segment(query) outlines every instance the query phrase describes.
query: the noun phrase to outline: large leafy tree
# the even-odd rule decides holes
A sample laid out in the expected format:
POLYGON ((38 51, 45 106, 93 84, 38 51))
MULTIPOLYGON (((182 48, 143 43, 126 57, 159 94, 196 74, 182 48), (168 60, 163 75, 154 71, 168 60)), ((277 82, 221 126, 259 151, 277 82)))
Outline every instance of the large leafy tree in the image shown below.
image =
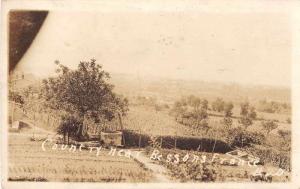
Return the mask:
MULTIPOLYGON (((92 59, 89 61, 81 61, 79 64, 77 69, 72 70, 56 61, 58 68, 56 71, 58 75, 47 79, 43 81, 43 87, 42 94, 45 99, 45 105, 53 109, 60 110, 63 112, 76 116, 83 124, 86 117, 93 118, 96 122, 113 119, 117 114, 125 115, 128 110, 128 103, 127 99, 117 95, 113 91, 113 85, 108 82, 110 77, 109 73, 103 70, 101 65, 96 64, 96 59, 92 59)), ((81 123, 77 132, 78 136, 82 136, 88 128, 81 123)))

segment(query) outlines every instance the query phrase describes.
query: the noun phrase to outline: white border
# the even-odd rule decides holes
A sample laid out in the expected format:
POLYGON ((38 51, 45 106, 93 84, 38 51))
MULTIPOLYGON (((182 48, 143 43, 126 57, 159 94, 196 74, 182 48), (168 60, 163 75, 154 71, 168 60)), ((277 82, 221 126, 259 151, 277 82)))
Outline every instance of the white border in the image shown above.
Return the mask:
POLYGON ((112 0, 108 1, 102 0, 11 0, 3 0, 1 10, 1 62, 0 77, 1 99, 0 104, 1 108, 0 112, 1 120, 1 164, 2 174, 1 183, 4 188, 12 188, 16 189, 21 188, 80 188, 84 187, 93 188, 99 187, 122 188, 179 188, 197 188, 201 187, 206 188, 292 188, 300 188, 300 163, 295 160, 300 160, 300 103, 300 1, 292 0, 288 1, 282 0, 236 0, 230 1, 186 0, 112 0), (292 147, 293 151, 292 156, 292 181, 288 183, 274 183, 270 184, 250 183, 201 183, 197 184, 179 183, 165 184, 159 183, 145 184, 139 183, 135 184, 89 183, 63 183, 49 182, 45 183, 27 182, 7 182, 7 102, 7 73, 8 64, 7 21, 7 14, 10 9, 47 10, 80 11, 100 11, 104 12, 117 11, 141 11, 145 12, 160 11, 181 11, 212 12, 216 13, 221 12, 231 13, 238 12, 283 12, 290 15, 292 26, 292 40, 293 44, 292 53, 292 103, 293 107, 292 130, 292 147))

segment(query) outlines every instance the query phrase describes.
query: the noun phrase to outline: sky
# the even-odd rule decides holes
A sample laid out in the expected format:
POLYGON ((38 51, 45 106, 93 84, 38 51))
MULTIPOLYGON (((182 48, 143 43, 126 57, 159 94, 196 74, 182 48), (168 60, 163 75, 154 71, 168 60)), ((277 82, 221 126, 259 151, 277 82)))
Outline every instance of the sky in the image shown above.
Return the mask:
POLYGON ((50 11, 39 33, 17 67, 18 71, 30 72, 41 77, 45 77, 54 73, 55 67, 54 61, 58 60, 71 68, 76 68, 80 61, 95 58, 103 67, 108 72, 129 74, 141 77, 147 76, 177 79, 210 81, 280 86, 290 86, 291 80, 291 34, 290 21, 287 14, 274 12, 264 13, 212 13, 196 11, 187 12, 177 11, 151 11, 143 12, 139 11, 93 12, 75 12, 50 11))

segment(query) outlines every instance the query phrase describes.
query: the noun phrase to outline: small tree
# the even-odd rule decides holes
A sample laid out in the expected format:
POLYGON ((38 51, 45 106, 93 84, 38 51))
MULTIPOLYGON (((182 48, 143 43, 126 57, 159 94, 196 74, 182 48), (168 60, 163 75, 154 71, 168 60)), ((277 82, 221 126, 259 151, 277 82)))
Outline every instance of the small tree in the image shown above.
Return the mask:
POLYGON ((233 113, 232 112, 232 111, 234 107, 233 103, 231 102, 227 102, 229 103, 225 103, 224 106, 224 116, 227 117, 231 117, 233 113))
POLYGON ((282 146, 285 147, 289 150, 290 150, 291 144, 290 145, 291 139, 291 131, 289 130, 278 130, 278 132, 277 132, 280 137, 281 137, 283 141, 282 142, 282 146))
POLYGON ((222 98, 218 98, 213 102, 212 103, 212 108, 214 111, 221 112, 224 110, 225 103, 222 98))
POLYGON ((265 120, 261 121, 261 123, 262 127, 266 130, 267 134, 268 136, 270 132, 278 127, 278 124, 272 120, 263 121, 265 120))
POLYGON ((239 123, 243 125, 246 130, 250 125, 254 124, 253 123, 253 120, 256 119, 257 114, 256 113, 255 108, 250 106, 251 105, 247 102, 243 103, 242 103, 240 107, 241 108, 240 113, 241 116, 239 120, 239 123))
POLYGON ((206 134, 207 134, 208 130, 210 129, 208 125, 208 120, 207 122, 208 116, 207 110, 208 108, 208 101, 206 99, 199 101, 200 105, 200 109, 197 109, 197 111, 194 111, 193 114, 196 119, 196 123, 198 128, 204 129, 206 134))
POLYGON ((196 97, 192 95, 188 97, 187 100, 188 106, 189 104, 192 108, 193 106, 193 111, 196 112, 198 112, 201 107, 201 102, 200 98, 198 98, 196 97))
POLYGON ((225 129, 228 129, 232 126, 233 122, 232 118, 230 117, 224 117, 223 120, 223 124, 225 125, 225 129))
POLYGON ((234 106, 233 107, 233 103, 229 102, 230 103, 225 103, 224 106, 224 113, 223 124, 224 124, 226 129, 229 129, 231 126, 233 122, 232 117, 231 119, 232 114, 232 110, 234 106))
POLYGON ((173 106, 171 110, 170 111, 171 114, 175 116, 175 120, 179 119, 186 111, 187 110, 186 106, 185 106, 180 102, 182 101, 176 101, 173 106))
MULTIPOLYGON (((249 126, 253 124, 253 120, 255 119, 257 115, 255 111, 255 108, 250 106, 251 105, 247 102, 240 104, 240 116, 239 123, 243 125, 243 128, 245 132, 249 126)), ((241 136, 242 147, 245 144, 243 144, 245 141, 244 134, 243 134, 239 136, 241 136)))
POLYGON ((208 109, 208 101, 206 99, 202 99, 204 100, 201 100, 201 109, 203 109, 207 111, 208 109))

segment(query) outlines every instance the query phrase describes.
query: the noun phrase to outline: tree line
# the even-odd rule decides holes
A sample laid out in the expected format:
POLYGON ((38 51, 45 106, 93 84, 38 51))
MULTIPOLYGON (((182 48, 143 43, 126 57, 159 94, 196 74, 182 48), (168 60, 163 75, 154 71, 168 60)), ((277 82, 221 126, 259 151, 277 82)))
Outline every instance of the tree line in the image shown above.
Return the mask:
MULTIPOLYGON (((243 102, 238 105, 240 110, 238 116, 233 116, 233 112, 234 106, 233 102, 225 102, 222 98, 218 98, 214 101, 210 103, 204 98, 200 98, 193 95, 182 97, 182 98, 174 102, 173 106, 170 111, 170 114, 174 117, 177 122, 187 126, 188 127, 195 129, 196 132, 200 133, 204 133, 204 136, 208 136, 209 131, 214 132, 210 135, 215 135, 215 137, 217 133, 226 137, 226 141, 234 146, 238 146, 241 147, 253 144, 262 144, 265 142, 265 138, 269 135, 271 131, 278 128, 278 124, 276 120, 260 120, 260 125, 263 132, 251 132, 247 130, 257 119, 257 112, 255 107, 248 102, 243 102), (218 130, 215 129, 214 126, 209 124, 209 119, 215 114, 211 114, 207 113, 211 110, 221 113, 222 116, 221 123, 222 128, 218 130), (233 119, 237 119, 237 125, 233 127, 233 119)), ((285 130, 278 130, 277 134, 284 140, 288 140, 290 136, 290 132, 285 130)), ((215 115, 219 117, 221 115, 215 115)))

